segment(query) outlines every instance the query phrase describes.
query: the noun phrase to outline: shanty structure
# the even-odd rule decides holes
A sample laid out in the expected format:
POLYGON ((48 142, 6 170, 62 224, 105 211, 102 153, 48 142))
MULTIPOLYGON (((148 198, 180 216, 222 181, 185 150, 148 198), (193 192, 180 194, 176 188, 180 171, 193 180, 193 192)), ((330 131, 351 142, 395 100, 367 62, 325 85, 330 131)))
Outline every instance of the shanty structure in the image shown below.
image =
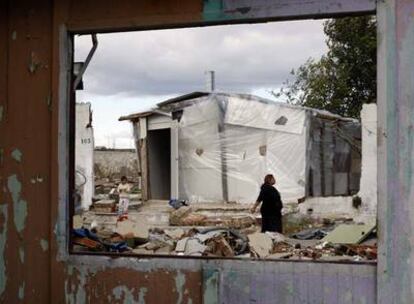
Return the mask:
POLYGON ((361 170, 361 127, 357 120, 341 117, 328 112, 281 103, 246 94, 235 94, 195 92, 159 103, 155 110, 122 117, 119 120, 130 120, 134 126, 138 155, 140 160, 143 179, 142 189, 146 189, 147 199, 165 199, 176 198, 189 200, 193 202, 230 202, 249 203, 254 202, 264 177, 267 173, 273 173, 277 181, 277 186, 285 202, 296 201, 306 196, 344 196, 358 193, 361 170))
POLYGON ((411 0, 238 0, 92 1, 57 0, 20 1, 0 0, 0 184, 0 303, 98 303, 109 302, 184 303, 408 303, 414 303, 414 225, 413 196, 414 148, 413 143, 414 99, 414 6, 411 0), (378 24, 378 142, 378 263, 348 263, 274 260, 270 261, 167 257, 140 258, 129 256, 113 258, 107 256, 74 254, 69 250, 72 193, 70 186, 74 176, 74 101, 72 64, 74 35, 80 34, 217 25, 362 15, 375 13, 378 24))

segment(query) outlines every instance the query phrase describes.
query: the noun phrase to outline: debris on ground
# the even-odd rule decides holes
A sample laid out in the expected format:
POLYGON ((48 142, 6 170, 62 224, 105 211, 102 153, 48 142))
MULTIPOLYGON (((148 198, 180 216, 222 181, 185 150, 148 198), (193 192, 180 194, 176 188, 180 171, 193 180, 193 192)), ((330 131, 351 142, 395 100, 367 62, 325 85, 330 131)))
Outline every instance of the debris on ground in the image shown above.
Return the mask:
POLYGON ((92 210, 97 213, 112 213, 116 211, 116 202, 115 200, 111 200, 107 199, 109 200, 100 200, 92 204, 92 210))
MULTIPOLYGON (((185 201, 176 200, 157 205, 143 203, 134 197, 129 206, 128 214, 123 218, 118 215, 116 199, 110 199, 107 193, 98 195, 90 211, 73 216, 72 244, 75 251, 112 252, 141 255, 174 255, 211 257, 304 260, 343 261, 375 261, 377 257, 377 241, 375 225, 356 223, 347 218, 313 218, 307 215, 293 213, 285 214, 283 220, 283 234, 275 232, 260 233, 260 216, 253 216, 247 207, 239 204, 218 204, 214 207, 203 205, 186 205, 185 201)), ((105 189, 110 188, 108 185, 102 184, 105 189)))
POLYGON ((140 241, 144 241, 148 240, 149 236, 149 227, 145 224, 147 223, 133 221, 133 220, 128 219, 126 220, 117 222, 117 226, 115 232, 122 236, 126 239, 131 239, 132 238, 136 239, 140 241))
POLYGON ((322 239, 322 241, 335 243, 346 244, 354 244, 359 243, 366 239, 369 235, 375 228, 375 224, 344 224, 338 226, 330 233, 322 239))
POLYGON ((188 206, 184 206, 174 211, 170 214, 170 225, 173 226, 180 226, 182 219, 189 215, 192 209, 188 206))
POLYGON ((251 252, 256 256, 260 258, 263 258, 268 256, 271 252, 273 248, 273 243, 272 239, 268 234, 264 233, 253 233, 255 234, 248 235, 249 244, 251 252))
POLYGON ((313 228, 311 229, 307 229, 291 235, 292 238, 302 240, 320 239, 324 238, 327 234, 328 233, 324 230, 317 228, 313 228))

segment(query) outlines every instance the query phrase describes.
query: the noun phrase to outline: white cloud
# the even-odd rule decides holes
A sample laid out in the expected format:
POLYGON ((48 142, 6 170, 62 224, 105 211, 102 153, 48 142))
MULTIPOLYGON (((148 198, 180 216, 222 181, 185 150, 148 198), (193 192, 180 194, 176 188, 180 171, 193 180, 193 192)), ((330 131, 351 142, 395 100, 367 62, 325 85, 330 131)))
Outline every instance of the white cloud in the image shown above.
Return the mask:
MULTIPOLYGON (((104 138, 110 136, 116 137, 118 132, 131 132, 129 127, 122 126, 117 120, 121 115, 142 110, 168 97, 204 89, 204 71, 209 70, 216 70, 216 86, 219 91, 247 93, 254 92, 265 92, 270 89, 280 87, 281 83, 288 77, 291 70, 298 67, 310 57, 320 57, 326 50, 322 21, 309 20, 305 21, 285 22, 250 25, 224 26, 109 34, 98 35, 99 45, 94 57, 84 76, 85 91, 78 93, 79 101, 91 101, 94 112, 94 123, 97 145, 106 145, 104 138)), ((80 61, 85 58, 91 46, 90 36, 79 36, 75 42, 75 59, 80 61)))

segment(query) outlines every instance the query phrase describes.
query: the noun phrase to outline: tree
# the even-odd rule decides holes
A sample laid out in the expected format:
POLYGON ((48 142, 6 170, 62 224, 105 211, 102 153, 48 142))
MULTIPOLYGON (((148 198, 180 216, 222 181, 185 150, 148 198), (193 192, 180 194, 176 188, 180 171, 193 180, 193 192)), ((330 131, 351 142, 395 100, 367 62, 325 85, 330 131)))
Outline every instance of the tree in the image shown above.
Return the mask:
POLYGON ((324 31, 327 37, 328 52, 318 60, 310 59, 296 70, 292 70, 293 81, 286 81, 280 92, 272 92, 275 97, 284 97, 288 103, 301 105, 314 108, 324 109, 343 116, 358 118, 363 103, 376 103, 376 59, 377 53, 376 30, 376 18, 371 16, 351 17, 329 20, 324 23, 324 31))

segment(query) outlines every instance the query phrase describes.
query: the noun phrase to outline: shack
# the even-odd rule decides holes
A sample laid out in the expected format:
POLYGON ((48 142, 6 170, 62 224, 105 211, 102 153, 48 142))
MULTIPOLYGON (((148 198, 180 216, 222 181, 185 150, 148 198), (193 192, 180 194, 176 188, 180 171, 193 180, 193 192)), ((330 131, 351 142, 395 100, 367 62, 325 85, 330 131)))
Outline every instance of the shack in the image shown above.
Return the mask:
POLYGON ((361 126, 358 120, 343 117, 327 112, 273 101, 251 95, 241 94, 195 92, 159 103, 156 108, 150 111, 123 116, 119 120, 128 120, 132 122, 142 177, 142 194, 144 200, 155 199, 185 199, 193 203, 202 202, 227 202, 250 203, 255 200, 264 176, 269 173, 275 174, 277 186, 285 202, 297 202, 305 197, 348 196, 358 193, 361 173, 361 126))

